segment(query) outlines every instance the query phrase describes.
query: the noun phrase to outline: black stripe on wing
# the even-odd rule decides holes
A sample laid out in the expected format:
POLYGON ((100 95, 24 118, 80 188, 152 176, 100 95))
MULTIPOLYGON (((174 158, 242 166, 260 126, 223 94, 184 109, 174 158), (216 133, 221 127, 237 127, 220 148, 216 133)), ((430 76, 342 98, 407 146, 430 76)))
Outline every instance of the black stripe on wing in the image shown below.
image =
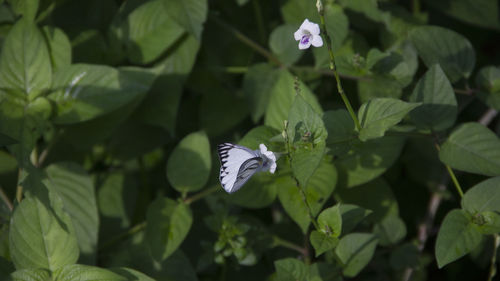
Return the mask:
POLYGON ((236 148, 236 146, 230 143, 224 143, 218 145, 218 153, 221 164, 222 166, 226 161, 227 163, 228 151, 231 149, 236 148))

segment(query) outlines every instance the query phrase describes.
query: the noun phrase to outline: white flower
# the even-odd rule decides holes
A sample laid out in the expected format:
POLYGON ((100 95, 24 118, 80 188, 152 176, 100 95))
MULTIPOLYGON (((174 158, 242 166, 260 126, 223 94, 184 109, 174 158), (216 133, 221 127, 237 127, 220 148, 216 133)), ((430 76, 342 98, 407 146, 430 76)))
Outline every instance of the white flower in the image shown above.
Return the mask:
POLYGON ((276 163, 276 158, 275 154, 271 151, 268 151, 266 146, 264 144, 260 144, 259 147, 260 149, 260 153, 266 157, 269 161, 265 164, 264 169, 268 168, 270 172, 270 173, 274 174, 275 171, 277 166, 276 163))
POLYGON ((299 41, 299 49, 307 49, 312 45, 315 47, 320 47, 323 45, 323 41, 320 35, 320 29, 318 24, 311 22, 306 18, 300 27, 294 34, 295 40, 299 41))

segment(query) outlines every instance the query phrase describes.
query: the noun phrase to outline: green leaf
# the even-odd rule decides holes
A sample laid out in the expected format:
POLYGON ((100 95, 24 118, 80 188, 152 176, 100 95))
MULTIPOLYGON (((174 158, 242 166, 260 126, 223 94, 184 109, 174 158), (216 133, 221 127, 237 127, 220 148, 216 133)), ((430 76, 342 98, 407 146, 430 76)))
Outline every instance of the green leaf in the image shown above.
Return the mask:
POLYGON ((344 108, 339 110, 334 110, 326 111, 323 115, 323 120, 326 130, 327 128, 328 136, 326 142, 327 145, 333 155, 341 155, 346 153, 350 150, 351 146, 351 142, 357 139, 353 120, 349 114, 344 108))
POLYGON ((62 29, 56 27, 50 26, 45 26, 42 30, 44 35, 47 40, 50 57, 52 64, 52 68, 55 73, 60 69, 70 65, 72 60, 72 50, 71 43, 69 39, 62 29))
POLYGON ((409 35, 419 54, 427 67, 430 67, 436 64, 440 65, 452 83, 454 83, 463 78, 469 78, 475 65, 475 53, 472 45, 467 38, 456 32, 442 27, 434 26, 421 26, 411 31, 409 35))
POLYGON ((377 138, 384 136, 386 131, 398 123, 411 111, 420 105, 420 103, 407 103, 397 99, 385 98, 375 98, 362 105, 361 106, 358 113, 358 117, 361 123, 361 130, 359 136, 360 140, 365 141, 370 139, 377 138))
MULTIPOLYGON (((295 181, 290 176, 284 176, 277 179, 275 185, 278 191, 278 197, 286 212, 299 226, 305 234, 310 223, 309 211, 304 203, 302 196, 295 181)), ((319 213, 322 207, 334 190, 337 177, 334 166, 326 162, 322 162, 309 181, 308 185, 305 189, 306 199, 314 216, 319 213)))
MULTIPOLYGON (((281 6, 281 13, 283 18, 286 23, 293 24, 297 24, 297 30, 300 25, 304 20, 306 18, 313 22, 320 23, 318 14, 317 9, 313 3, 299 0, 289 0, 285 4, 281 6)), ((293 34, 289 35, 292 37, 293 34)))
POLYGON ((483 213, 477 214, 473 216, 472 220, 475 224, 476 225, 479 232, 483 234, 488 235, 500 233, 500 215, 498 212, 488 211, 484 211, 483 213))
POLYGON ((343 266, 343 272, 346 277, 354 277, 367 265, 372 258, 378 241, 374 234, 363 233, 351 233, 341 238, 335 250, 335 252, 343 266))
POLYGON ((184 29, 178 24, 170 14, 163 2, 167 1, 147 1, 132 11, 121 25, 119 31, 125 38, 123 38, 128 58, 133 62, 139 64, 147 64, 158 58, 164 51, 175 43, 180 37, 184 33, 184 29))
POLYGON ((301 96, 297 95, 290 109, 287 130, 288 140, 291 151, 289 151, 290 155, 292 171, 302 187, 307 186, 308 181, 320 163, 324 155, 326 146, 326 139, 328 135, 321 118, 314 110, 301 96))
POLYGON ((274 151, 279 151, 284 150, 283 142, 278 144, 271 142, 271 139, 278 135, 280 135, 280 131, 270 127, 264 126, 259 126, 252 129, 247 133, 245 135, 238 143, 240 145, 253 149, 253 150, 258 149, 260 144, 265 144, 269 150, 274 151))
POLYGON ((334 248, 338 245, 339 241, 340 240, 336 237, 331 236, 325 233, 319 231, 313 230, 310 235, 310 242, 311 244, 314 248, 315 252, 315 256, 317 257, 326 252, 334 248))
POLYGON ((52 190, 56 191, 63 201, 64 209, 69 215, 73 223, 81 254, 80 261, 89 264, 95 264, 98 237, 99 221, 96 198, 93 183, 90 177, 82 167, 75 163, 69 162, 65 163, 52 164, 46 168, 47 178, 42 182, 52 190))
POLYGON ((273 203, 276 198, 277 194, 277 188, 276 179, 275 175, 268 173, 259 173, 251 177, 251 179, 245 184, 245 188, 240 189, 239 191, 231 194, 226 194, 228 201, 236 205, 241 206, 245 208, 250 208, 255 209, 267 207, 273 203))
POLYGON ((383 219, 381 222, 377 223, 374 227, 373 232, 379 240, 379 244, 383 246, 387 246, 394 245, 401 241, 406 235, 407 231, 404 221, 398 216, 394 214, 391 214, 383 219))
POLYGON ((146 275, 136 270, 129 268, 123 267, 119 267, 121 268, 114 268, 108 269, 111 271, 121 276, 126 277, 128 281, 153 281, 155 280, 146 275))
POLYGON ((26 21, 32 22, 35 20, 38 8, 39 8, 39 0, 8 0, 9 3, 14 13, 18 16, 22 16, 23 20, 28 20, 26 21))
POLYGON ((411 112, 410 116, 413 122, 419 126, 436 131, 440 131, 451 127, 455 122, 457 115, 457 103, 452 86, 439 65, 433 65, 419 81, 410 97, 410 101, 423 103, 421 106, 411 112))
POLYGON ((291 36, 297 29, 295 25, 280 25, 272 31, 269 40, 269 45, 270 49, 277 57, 280 61, 286 65, 292 65, 299 60, 303 53, 298 47, 298 42, 294 40, 294 36, 291 36))
POLYGON ((162 4, 163 3, 167 12, 174 20, 178 24, 193 35, 194 35, 197 40, 201 40, 201 34, 203 29, 203 25, 207 17, 208 9, 208 5, 207 0, 162 0, 162 4))
POLYGON ((102 268, 91 266, 76 264, 71 264, 73 265, 68 265, 55 271, 53 274, 53 281, 71 281, 75 280, 82 281, 93 281, 97 280, 116 281, 126 281, 131 280, 112 271, 102 268))
MULTIPOLYGON (((395 196, 387 182, 381 177, 366 184, 350 188, 343 187, 338 189, 335 194, 335 198, 343 205, 346 204, 354 204, 373 212, 370 216, 371 219, 376 222, 380 222, 386 217, 392 214, 398 214, 398 205, 395 196)), ((347 222, 348 220, 343 218, 343 222, 347 222)))
POLYGON ((64 68, 55 73, 53 87, 56 90, 47 97, 57 104, 57 113, 54 122, 60 124, 71 124, 89 120, 110 112, 125 105, 146 92, 149 88, 148 84, 141 83, 133 78, 129 72, 121 71, 111 67, 102 65, 79 64, 75 64, 64 68))
MULTIPOLYGON (((294 77, 287 71, 282 69, 277 70, 277 72, 274 85, 268 94, 269 95, 269 99, 264 120, 264 124, 279 130, 283 130, 283 122, 289 118, 289 110, 295 100, 296 92, 294 87, 295 81, 294 77)), ((322 114, 322 109, 314 95, 305 84, 299 81, 298 84, 300 91, 299 95, 310 105, 317 114, 322 114)))
POLYGON ((490 176, 495 176, 500 175, 500 141, 494 133, 479 123, 466 123, 455 129, 442 146, 439 155, 440 160, 451 167, 460 170, 490 176))
POLYGON ((367 182, 381 175, 398 159, 404 144, 404 138, 389 136, 384 137, 363 142, 356 140, 352 141, 350 150, 347 154, 339 155, 337 160, 334 162, 339 171, 340 182, 344 182, 349 187, 356 186, 367 182))
POLYGON ((481 213, 485 211, 489 211, 500 212, 500 177, 496 177, 488 179, 477 184, 468 190, 467 191, 462 199, 462 207, 469 212, 473 214, 481 213))
POLYGON ((352 204, 340 204, 340 208, 342 223, 342 234, 346 234, 351 232, 358 224, 372 213, 372 211, 352 204))
POLYGON ((476 84, 479 89, 478 95, 480 99, 488 105, 496 109, 496 110, 500 110, 500 68, 492 66, 483 67, 476 75, 476 84))
POLYGON ((500 29, 499 18, 499 10, 498 1, 494 0, 483 0, 479 1, 475 0, 456 0, 438 1, 428 0, 424 2, 439 11, 464 22, 482 27, 491 28, 498 30, 500 29))
POLYGON ((23 270, 18 270, 12 273, 11 273, 9 281, 44 281, 51 280, 51 275, 49 270, 45 269, 21 269, 23 270))
POLYGON ((78 246, 71 219, 67 213, 63 210, 63 202, 55 192, 49 191, 41 181, 41 177, 38 173, 34 173, 27 176, 22 183, 24 190, 29 191, 28 196, 24 198, 16 208, 11 219, 9 236, 10 250, 13 262, 17 269, 41 268, 48 269, 52 271, 62 266, 75 263, 78 258, 79 253, 78 246), (35 193, 36 197, 29 195, 35 193))
POLYGON ((342 218, 340 210, 340 203, 334 206, 326 209, 321 212, 317 219, 320 229, 318 230, 334 237, 339 237, 342 231, 342 218))
POLYGON ((147 244, 154 259, 159 262, 170 256, 182 243, 189 231, 193 220, 191 212, 188 206, 183 203, 179 203, 169 198, 158 198, 149 206, 147 214, 147 223, 146 234, 147 244))
POLYGON ((383 23, 389 20, 390 14, 379 9, 377 0, 340 0, 339 3, 347 9, 351 10, 356 13, 359 13, 363 15, 367 18, 373 21, 383 23))
POLYGON ((472 222, 467 217, 462 210, 455 209, 449 212, 444 219, 438 234, 436 242, 435 254, 438 266, 440 268, 456 260, 472 251, 478 246, 481 239, 481 233, 477 231, 472 222))
POLYGON ((252 119, 256 124, 265 113, 270 99, 270 93, 272 92, 280 72, 275 70, 275 68, 269 64, 265 63, 258 63, 250 66, 245 74, 243 84, 243 91, 247 100, 248 100, 251 111, 252 119))
POLYGON ((287 281, 292 280, 303 281, 307 280, 308 272, 308 268, 303 262, 293 258, 287 258, 278 260, 273 263, 276 269, 277 277, 277 281, 287 281))
POLYGON ((52 80, 52 72, 50 59, 48 49, 42 34, 35 24, 24 19, 20 19, 12 28, 3 42, 2 51, 0 57, 0 83, 2 91, 19 93, 27 96, 32 100, 50 88, 52 80))
POLYGON ((211 168, 211 155, 209 139, 204 132, 196 132, 188 135, 182 139, 172 152, 169 158, 166 170, 168 179, 171 185, 179 192, 190 192, 197 191, 204 187, 208 180, 211 168))

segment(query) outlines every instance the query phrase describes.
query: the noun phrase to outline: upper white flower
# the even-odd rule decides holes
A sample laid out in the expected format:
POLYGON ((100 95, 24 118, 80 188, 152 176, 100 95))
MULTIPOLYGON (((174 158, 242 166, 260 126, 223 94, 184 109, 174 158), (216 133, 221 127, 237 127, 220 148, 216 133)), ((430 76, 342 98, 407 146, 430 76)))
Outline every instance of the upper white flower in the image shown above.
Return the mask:
POLYGON ((266 168, 268 165, 270 173, 274 174, 275 171, 277 166, 276 163, 276 158, 275 154, 271 151, 268 151, 266 146, 264 144, 260 144, 259 146, 260 150, 260 153, 266 157, 269 161, 266 165, 266 168))
POLYGON ((300 27, 294 34, 295 40, 299 41, 299 49, 307 49, 312 45, 315 47, 320 47, 323 45, 323 41, 320 35, 320 29, 318 24, 311 22, 306 18, 300 27))

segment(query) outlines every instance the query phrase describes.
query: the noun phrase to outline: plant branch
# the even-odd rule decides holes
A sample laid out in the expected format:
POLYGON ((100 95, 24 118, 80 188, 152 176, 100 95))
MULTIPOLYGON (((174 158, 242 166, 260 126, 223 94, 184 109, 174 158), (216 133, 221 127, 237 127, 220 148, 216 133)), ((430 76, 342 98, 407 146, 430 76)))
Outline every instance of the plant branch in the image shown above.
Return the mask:
POLYGON ((494 118, 498 115, 498 111, 492 108, 489 108, 478 121, 479 123, 486 126, 492 122, 494 118))
POLYGON ((326 42, 327 47, 330 59, 330 66, 329 64, 330 69, 333 73, 337 84, 337 89, 350 115, 353 120, 358 131, 361 131, 361 126, 349 100, 344 91, 337 71, 331 40, 326 28, 324 13, 323 5, 321 0, 317 0, 317 5, 321 23, 321 28, 324 39, 326 42))
POLYGON ((308 255, 307 254, 307 250, 302 247, 296 244, 285 240, 280 238, 280 237, 274 235, 272 238, 273 238, 273 247, 275 247, 279 246, 293 250, 299 253, 304 256, 308 255))
MULTIPOLYGON (((449 165, 443 163, 449 175, 452 180, 457 191, 461 198, 464 196, 463 190, 462 189, 455 175, 455 174, 449 165)), ((436 139, 434 144, 438 152, 441 150, 440 146, 437 140, 438 139, 436 139)))
POLYGON ((500 245, 500 235, 498 234, 494 234, 494 245, 493 252, 491 260, 490 268, 489 272, 488 281, 493 281, 493 279, 496 275, 497 270, 496 265, 496 258, 498 249, 500 245))
POLYGON ((133 235, 145 229, 147 225, 146 221, 144 221, 134 226, 125 232, 122 233, 112 238, 101 245, 98 250, 100 251, 104 249, 108 248, 114 245, 128 237, 133 235))
POLYGON ((6 194, 1 186, 0 187, 0 197, 1 199, 12 213, 13 210, 13 205, 11 201, 6 194))
POLYGON ((189 205, 190 204, 207 196, 212 193, 217 191, 221 188, 217 185, 210 188, 208 188, 194 195, 183 200, 184 203, 189 205))

